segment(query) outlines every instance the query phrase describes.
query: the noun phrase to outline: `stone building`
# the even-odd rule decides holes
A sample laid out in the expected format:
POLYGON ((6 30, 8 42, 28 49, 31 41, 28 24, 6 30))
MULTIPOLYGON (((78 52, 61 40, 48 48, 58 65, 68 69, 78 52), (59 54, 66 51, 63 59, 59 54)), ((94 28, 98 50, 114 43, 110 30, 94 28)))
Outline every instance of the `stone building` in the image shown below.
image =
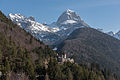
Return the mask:
POLYGON ((65 53, 64 55, 60 56, 58 54, 57 59, 59 63, 61 63, 68 62, 68 61, 72 63, 74 63, 74 59, 68 58, 67 57, 65 53))

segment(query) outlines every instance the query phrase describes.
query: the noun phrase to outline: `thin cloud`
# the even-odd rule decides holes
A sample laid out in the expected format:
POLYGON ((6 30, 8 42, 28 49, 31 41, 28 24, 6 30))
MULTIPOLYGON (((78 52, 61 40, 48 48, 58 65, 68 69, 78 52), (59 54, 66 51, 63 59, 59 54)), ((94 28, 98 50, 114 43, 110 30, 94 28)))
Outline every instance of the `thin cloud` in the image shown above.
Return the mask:
POLYGON ((65 7, 77 9, 79 8, 80 9, 88 8, 95 7, 110 6, 115 5, 120 5, 120 0, 91 0, 81 1, 77 0, 75 1, 71 4, 70 2, 70 4, 62 5, 63 9, 65 7))

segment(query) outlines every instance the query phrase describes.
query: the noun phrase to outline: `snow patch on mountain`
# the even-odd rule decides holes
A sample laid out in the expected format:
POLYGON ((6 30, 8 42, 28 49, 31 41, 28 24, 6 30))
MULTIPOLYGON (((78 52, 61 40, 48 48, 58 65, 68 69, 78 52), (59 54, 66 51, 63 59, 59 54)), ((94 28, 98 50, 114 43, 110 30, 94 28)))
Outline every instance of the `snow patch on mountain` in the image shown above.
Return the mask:
POLYGON ((76 21, 72 20, 67 20, 62 23, 60 24, 69 24, 78 23, 76 21))

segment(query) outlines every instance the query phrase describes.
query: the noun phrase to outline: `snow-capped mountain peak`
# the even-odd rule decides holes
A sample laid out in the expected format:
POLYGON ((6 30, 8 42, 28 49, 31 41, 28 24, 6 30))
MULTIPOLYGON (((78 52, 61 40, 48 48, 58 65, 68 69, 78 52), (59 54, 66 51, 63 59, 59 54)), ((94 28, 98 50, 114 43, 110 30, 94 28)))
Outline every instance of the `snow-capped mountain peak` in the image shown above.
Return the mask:
POLYGON ((59 31, 59 28, 50 28, 49 26, 41 24, 35 21, 35 18, 31 16, 29 17, 28 18, 20 14, 14 14, 10 13, 8 16, 8 18, 10 18, 14 23, 18 25, 25 30, 30 33, 35 37, 40 40, 46 43, 47 45, 48 43, 47 44, 48 38, 46 36, 50 37, 49 36, 49 35, 53 35, 55 32, 59 31))
POLYGON ((14 23, 18 25, 25 30, 31 34, 38 39, 42 41, 46 44, 49 45, 58 44, 63 40, 67 38, 75 29, 79 28, 88 27, 88 26, 85 22, 81 20, 80 16, 75 12, 69 9, 65 11, 64 11, 60 17, 58 18, 57 22, 54 22, 51 24, 50 25, 45 23, 43 24, 40 23, 35 21, 35 18, 31 16, 30 17, 26 17, 20 14, 9 14, 9 16, 8 16, 14 23))
POLYGON ((108 35, 112 36, 116 35, 112 32, 114 31, 109 31, 111 32, 107 32, 108 35))
POLYGON ((20 14, 14 14, 11 13, 10 12, 9 17, 13 22, 17 24, 23 28, 27 30, 41 31, 51 32, 55 32, 59 30, 56 28, 53 29, 49 27, 39 23, 35 21, 35 18, 31 16, 29 17, 28 18, 20 14))
POLYGON ((112 31, 108 32, 107 34, 116 38, 120 40, 120 31, 119 31, 115 33, 112 31))
POLYGON ((66 12, 75 12, 73 10, 67 9, 66 12))
POLYGON ((115 33, 114 37, 120 40, 120 31, 117 31, 119 32, 115 33))
POLYGON ((19 20, 23 20, 27 18, 26 17, 20 14, 14 14, 10 13, 8 16, 12 21, 16 20, 16 22, 19 18, 19 20))
POLYGON ((62 14, 58 19, 57 21, 57 25, 66 24, 71 24, 76 23, 80 21, 81 21, 81 19, 79 15, 75 12, 69 9, 64 12, 62 14))

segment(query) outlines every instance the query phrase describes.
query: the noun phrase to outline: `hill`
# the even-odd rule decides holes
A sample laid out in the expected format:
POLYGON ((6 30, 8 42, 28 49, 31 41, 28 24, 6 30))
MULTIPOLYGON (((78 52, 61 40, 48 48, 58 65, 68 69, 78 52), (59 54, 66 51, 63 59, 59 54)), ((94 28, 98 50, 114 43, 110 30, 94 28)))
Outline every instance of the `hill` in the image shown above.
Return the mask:
POLYGON ((77 63, 81 63, 82 62, 86 63, 90 63, 94 62, 98 64, 103 68, 107 68, 111 70, 114 73, 118 73, 116 74, 120 75, 120 67, 119 69, 120 65, 120 41, 115 38, 113 38, 113 37, 99 31, 96 31, 98 30, 91 28, 87 27, 85 28, 81 28, 77 29, 71 33, 69 37, 64 41, 60 44, 58 46, 58 50, 63 52, 66 53, 68 57, 70 57, 74 58, 77 63))
MULTIPOLYGON (((32 80, 36 80, 36 75, 38 75, 43 69, 44 71, 44 63, 46 59, 47 61, 50 57, 54 57, 56 53, 50 48, 46 45, 41 42, 35 38, 27 32, 19 27, 19 26, 15 24, 10 20, 1 12, 0 13, 0 74, 1 72, 0 76, 2 80, 32 80), (41 71, 37 73, 35 70, 37 69, 41 69, 41 71), (18 77, 20 78, 17 78, 18 77)), ((41 75, 44 75, 46 73, 41 73, 41 75)), ((40 79, 42 79, 41 77, 40 79)))

